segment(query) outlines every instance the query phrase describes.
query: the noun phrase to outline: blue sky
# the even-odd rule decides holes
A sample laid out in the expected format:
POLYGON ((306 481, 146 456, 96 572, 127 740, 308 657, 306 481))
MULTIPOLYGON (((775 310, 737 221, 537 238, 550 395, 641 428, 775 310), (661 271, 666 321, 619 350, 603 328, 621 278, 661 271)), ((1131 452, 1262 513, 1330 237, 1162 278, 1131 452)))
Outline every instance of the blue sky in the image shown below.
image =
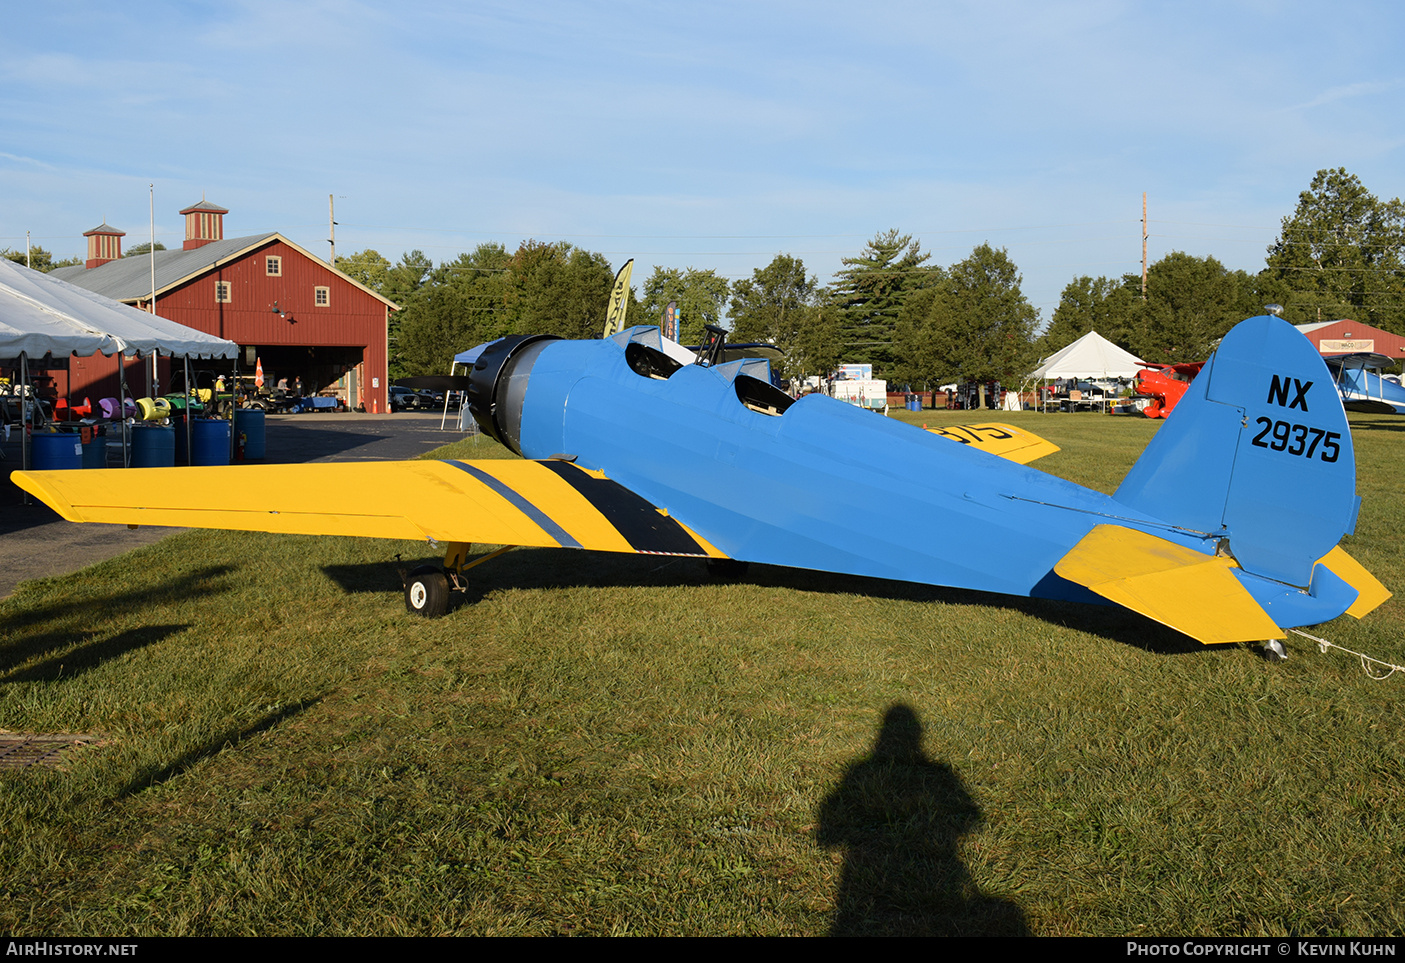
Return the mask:
POLYGON ((1253 272, 1317 169, 1345 167, 1382 199, 1405 194, 1405 8, 1385 2, 922 2, 496 3, 221 2, 11 5, 0 41, 0 246, 23 248, 25 232, 60 257, 84 253, 82 233, 105 219, 137 244, 148 237, 148 184, 155 184, 157 239, 176 247, 184 235, 178 210, 204 196, 228 208, 227 236, 278 230, 325 258, 328 193, 336 196, 338 252, 375 248, 392 260, 417 247, 438 263, 486 241, 567 240, 621 262, 636 256, 636 288, 654 266, 712 268, 728 278, 744 277, 782 251, 800 257, 823 283, 874 234, 894 227, 918 237, 937 263, 952 264, 983 242, 1006 248, 1024 276, 1024 292, 1047 322, 1071 278, 1139 271, 1141 192, 1149 193, 1151 260, 1178 249, 1253 272))

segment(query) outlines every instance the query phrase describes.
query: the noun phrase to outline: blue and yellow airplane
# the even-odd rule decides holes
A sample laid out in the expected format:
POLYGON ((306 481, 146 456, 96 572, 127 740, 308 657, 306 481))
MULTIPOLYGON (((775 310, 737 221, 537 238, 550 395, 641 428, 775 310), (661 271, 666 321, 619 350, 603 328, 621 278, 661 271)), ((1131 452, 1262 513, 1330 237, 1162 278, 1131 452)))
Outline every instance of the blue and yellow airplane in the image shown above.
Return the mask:
POLYGON ((484 431, 524 457, 514 461, 441 461, 14 473, 16 482, 72 521, 164 525, 429 540, 448 544, 444 565, 410 573, 405 592, 411 611, 441 615, 467 575, 471 543, 693 556, 721 565, 754 562, 1034 597, 1116 603, 1206 643, 1279 640, 1287 628, 1369 613, 1390 594, 1337 544, 1353 530, 1358 510, 1352 441, 1341 402, 1320 356, 1302 335, 1280 319, 1257 316, 1232 329, 1114 495, 1101 494, 1020 464, 1040 440, 1004 427, 929 433, 815 394, 795 400, 770 384, 765 360, 695 356, 650 327, 633 327, 601 340, 569 341, 547 336, 514 336, 485 347, 471 375, 470 408, 484 431), (1009 459, 985 449, 1010 445, 1009 459))

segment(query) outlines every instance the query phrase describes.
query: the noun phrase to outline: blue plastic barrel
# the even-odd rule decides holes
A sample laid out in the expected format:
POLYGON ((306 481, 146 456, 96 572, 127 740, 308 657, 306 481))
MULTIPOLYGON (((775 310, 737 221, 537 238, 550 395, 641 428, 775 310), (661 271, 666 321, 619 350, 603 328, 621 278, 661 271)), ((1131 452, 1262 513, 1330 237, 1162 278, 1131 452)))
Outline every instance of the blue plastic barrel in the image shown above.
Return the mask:
POLYGON ((220 419, 194 419, 192 423, 192 464, 200 466, 230 465, 230 422, 220 419))
POLYGON ((83 467, 81 438, 74 433, 35 433, 30 440, 33 470, 56 470, 79 469, 83 467))
POLYGON ((81 461, 83 469, 102 469, 107 467, 107 438, 102 435, 94 435, 88 443, 82 445, 81 461))
POLYGON ((172 467, 175 462, 175 429, 170 426, 138 425, 132 428, 130 445, 131 467, 172 467))
POLYGON ((259 409, 240 409, 236 415, 235 425, 240 434, 244 436, 244 459, 263 459, 266 454, 266 411, 259 409))

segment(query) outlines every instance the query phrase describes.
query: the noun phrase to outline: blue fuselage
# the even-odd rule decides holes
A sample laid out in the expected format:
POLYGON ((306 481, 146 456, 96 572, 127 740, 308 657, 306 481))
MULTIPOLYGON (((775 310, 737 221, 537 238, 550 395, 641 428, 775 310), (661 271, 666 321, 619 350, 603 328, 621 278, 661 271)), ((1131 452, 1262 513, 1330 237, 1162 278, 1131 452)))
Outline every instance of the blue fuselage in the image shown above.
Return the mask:
POLYGON ((1116 504, 1110 497, 820 395, 805 396, 780 415, 762 414, 743 405, 734 389, 735 365, 685 365, 665 380, 636 375, 614 342, 551 342, 534 362, 521 420, 520 451, 530 459, 572 454, 582 467, 597 469, 664 509, 734 559, 1023 595, 1093 600, 1092 594, 1051 574, 1057 561, 1098 523, 1116 521, 1203 549, 1203 539, 1172 532, 1154 519, 1116 504))

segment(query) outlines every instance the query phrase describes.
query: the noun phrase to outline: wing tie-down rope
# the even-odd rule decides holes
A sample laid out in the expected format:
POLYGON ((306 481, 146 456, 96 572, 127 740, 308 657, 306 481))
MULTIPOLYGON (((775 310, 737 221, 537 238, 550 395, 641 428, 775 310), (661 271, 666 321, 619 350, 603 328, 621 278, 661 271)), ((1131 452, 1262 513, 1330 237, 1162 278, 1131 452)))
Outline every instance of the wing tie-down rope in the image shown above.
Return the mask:
POLYGON ((1405 672, 1405 666, 1395 665, 1355 651, 1309 634, 1296 629, 1289 629, 1293 633, 1318 643, 1319 652, 1325 654, 1329 648, 1334 648, 1356 656, 1360 659, 1363 671, 1369 678, 1379 681, 1388 678, 1396 672, 1405 672), (1380 675, 1371 668, 1372 664, 1384 667, 1390 670, 1380 675))

